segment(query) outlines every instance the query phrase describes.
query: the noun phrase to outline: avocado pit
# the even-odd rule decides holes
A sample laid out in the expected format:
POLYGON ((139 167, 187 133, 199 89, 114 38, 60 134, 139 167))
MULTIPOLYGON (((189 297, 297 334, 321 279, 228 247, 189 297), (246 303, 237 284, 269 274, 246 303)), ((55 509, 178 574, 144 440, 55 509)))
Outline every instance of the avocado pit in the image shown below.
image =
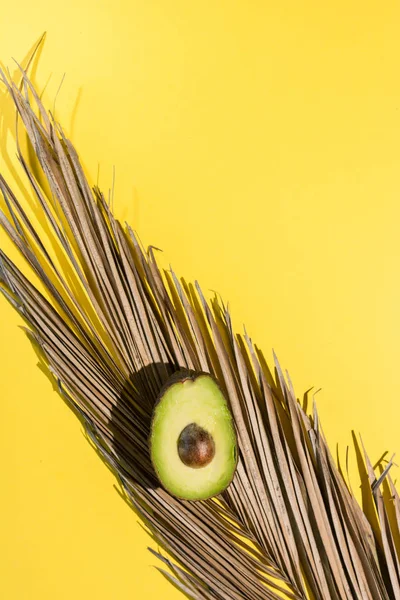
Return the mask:
POLYGON ((178 439, 178 453, 181 460, 185 465, 195 469, 201 468, 206 466, 213 460, 215 453, 215 444, 212 436, 206 430, 195 423, 191 423, 183 429, 178 439))

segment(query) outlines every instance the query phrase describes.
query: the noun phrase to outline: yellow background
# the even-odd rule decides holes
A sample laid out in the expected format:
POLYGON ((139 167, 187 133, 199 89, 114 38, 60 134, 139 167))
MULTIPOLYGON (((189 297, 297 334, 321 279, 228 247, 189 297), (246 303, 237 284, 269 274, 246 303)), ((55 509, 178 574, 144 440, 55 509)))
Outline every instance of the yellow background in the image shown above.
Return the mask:
MULTIPOLYGON (((400 451, 400 238, 400 3, 396 0, 279 1, 247 0, 189 2, 185 0, 70 0, 64 3, 24 0, 2 3, 0 29, 0 59, 14 71, 13 57, 22 61, 44 29, 48 34, 35 79, 41 90, 48 81, 44 98, 51 109, 64 71, 67 75, 57 99, 56 113, 77 147, 93 182, 100 164, 100 185, 107 191, 116 165, 116 214, 132 223, 144 242, 164 248, 164 262, 189 279, 198 278, 204 289, 218 290, 230 303, 237 329, 243 324, 269 357, 272 345, 291 374, 299 396, 312 385, 324 388, 317 398, 323 425, 333 450, 338 442, 343 455, 353 429, 361 433, 374 463, 384 451, 400 451)), ((145 547, 152 542, 114 488, 113 478, 86 441, 80 425, 36 365, 37 359, 12 308, 0 301, 0 463, 0 597, 9 600, 161 598, 176 599, 181 596, 151 567, 156 562, 145 547)), ((0 105, 5 124, 11 124, 11 106, 1 90, 0 105)), ((352 483, 357 488, 354 454, 350 454, 352 483)), ((3 233, 0 245, 15 256, 3 233)), ((10 177, 10 166, 1 161, 1 170, 10 177)), ((10 136, 7 151, 15 153, 10 136)))

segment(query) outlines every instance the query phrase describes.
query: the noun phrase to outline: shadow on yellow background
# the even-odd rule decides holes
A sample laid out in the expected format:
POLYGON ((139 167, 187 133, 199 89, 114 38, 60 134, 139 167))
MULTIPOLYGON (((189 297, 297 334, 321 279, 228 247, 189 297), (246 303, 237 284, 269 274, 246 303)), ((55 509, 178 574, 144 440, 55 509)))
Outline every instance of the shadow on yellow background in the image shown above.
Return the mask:
MULTIPOLYGON (((316 2, 228 2, 191 5, 177 0, 169 3, 72 1, 60 15, 47 0, 6 7, 0 46, 0 58, 18 77, 11 55, 27 64, 32 42, 46 29, 48 34, 44 52, 30 70, 49 107, 56 101, 57 116, 72 138, 94 183, 100 166, 100 186, 105 192, 112 186, 112 168, 116 165, 116 215, 132 223, 142 239, 165 249, 165 264, 172 262, 176 271, 229 299, 237 330, 243 322, 265 352, 273 345, 293 378, 299 396, 313 385, 324 388, 317 398, 322 425, 333 450, 337 442, 346 480, 344 452, 354 430, 356 451, 349 451, 349 479, 354 491, 370 511, 365 471, 359 488, 360 451, 356 438, 360 432, 373 463, 399 450, 400 384, 398 373, 400 325, 399 243, 400 87, 400 8, 393 0, 382 5, 354 0, 329 6, 316 2), (67 75, 57 96, 64 71, 67 75)), ((0 565, 1 591, 8 600, 95 598, 151 597, 178 598, 180 594, 153 572, 146 548, 150 540, 127 505, 114 493, 114 480, 88 444, 76 420, 37 366, 37 358, 11 308, 2 300, 0 307, 1 332, 0 369, 2 484, 1 510, 4 557, 0 565)), ((15 148, 14 109, 1 89, 1 170, 19 197, 37 209, 14 156, 15 148)), ((1 232, 0 244, 18 262, 18 257, 1 232)))

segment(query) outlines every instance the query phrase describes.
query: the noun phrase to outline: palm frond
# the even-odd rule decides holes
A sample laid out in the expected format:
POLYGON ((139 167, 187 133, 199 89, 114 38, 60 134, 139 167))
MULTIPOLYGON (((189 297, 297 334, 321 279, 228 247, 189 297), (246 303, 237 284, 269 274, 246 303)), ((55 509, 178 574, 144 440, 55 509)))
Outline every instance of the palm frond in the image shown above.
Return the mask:
POLYGON ((47 240, 41 239, 24 208, 1 175, 0 186, 7 209, 0 213, 0 223, 41 282, 42 292, 0 251, 1 291, 25 319, 31 336, 40 348, 62 394, 84 421, 88 437, 119 479, 124 494, 175 562, 155 552, 168 570, 159 569, 189 597, 198 599, 251 600, 286 598, 296 600, 311 598, 331 600, 400 600, 400 498, 387 470, 377 479, 367 456, 365 461, 376 511, 376 523, 371 523, 348 488, 329 451, 316 411, 308 417, 296 398, 290 379, 284 375, 276 357, 273 376, 260 351, 248 336, 235 336, 229 312, 217 297, 208 303, 198 284, 189 285, 171 272, 161 272, 152 246, 145 252, 130 226, 122 227, 98 188, 91 189, 74 148, 59 125, 45 109, 24 70, 21 91, 3 72, 3 78, 52 194, 47 195, 19 148, 19 159, 49 232, 47 240), (175 499, 158 485, 148 454, 148 437, 153 404, 162 385, 172 373, 183 367, 213 373, 226 393, 234 416, 239 442, 239 460, 235 479, 220 498, 193 503, 175 499), (386 484, 389 494, 381 493, 386 484))

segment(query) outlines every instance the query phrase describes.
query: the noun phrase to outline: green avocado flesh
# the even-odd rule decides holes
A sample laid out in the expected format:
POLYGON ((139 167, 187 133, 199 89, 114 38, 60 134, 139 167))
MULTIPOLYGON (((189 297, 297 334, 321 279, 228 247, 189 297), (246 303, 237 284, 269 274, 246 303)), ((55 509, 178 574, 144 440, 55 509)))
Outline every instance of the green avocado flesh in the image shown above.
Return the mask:
POLYGON ((160 482, 172 495, 189 500, 202 500, 219 494, 228 486, 234 475, 237 459, 237 443, 232 417, 225 398, 218 385, 210 375, 204 374, 183 375, 177 379, 176 374, 169 385, 165 387, 154 410, 150 441, 151 458, 160 482))

